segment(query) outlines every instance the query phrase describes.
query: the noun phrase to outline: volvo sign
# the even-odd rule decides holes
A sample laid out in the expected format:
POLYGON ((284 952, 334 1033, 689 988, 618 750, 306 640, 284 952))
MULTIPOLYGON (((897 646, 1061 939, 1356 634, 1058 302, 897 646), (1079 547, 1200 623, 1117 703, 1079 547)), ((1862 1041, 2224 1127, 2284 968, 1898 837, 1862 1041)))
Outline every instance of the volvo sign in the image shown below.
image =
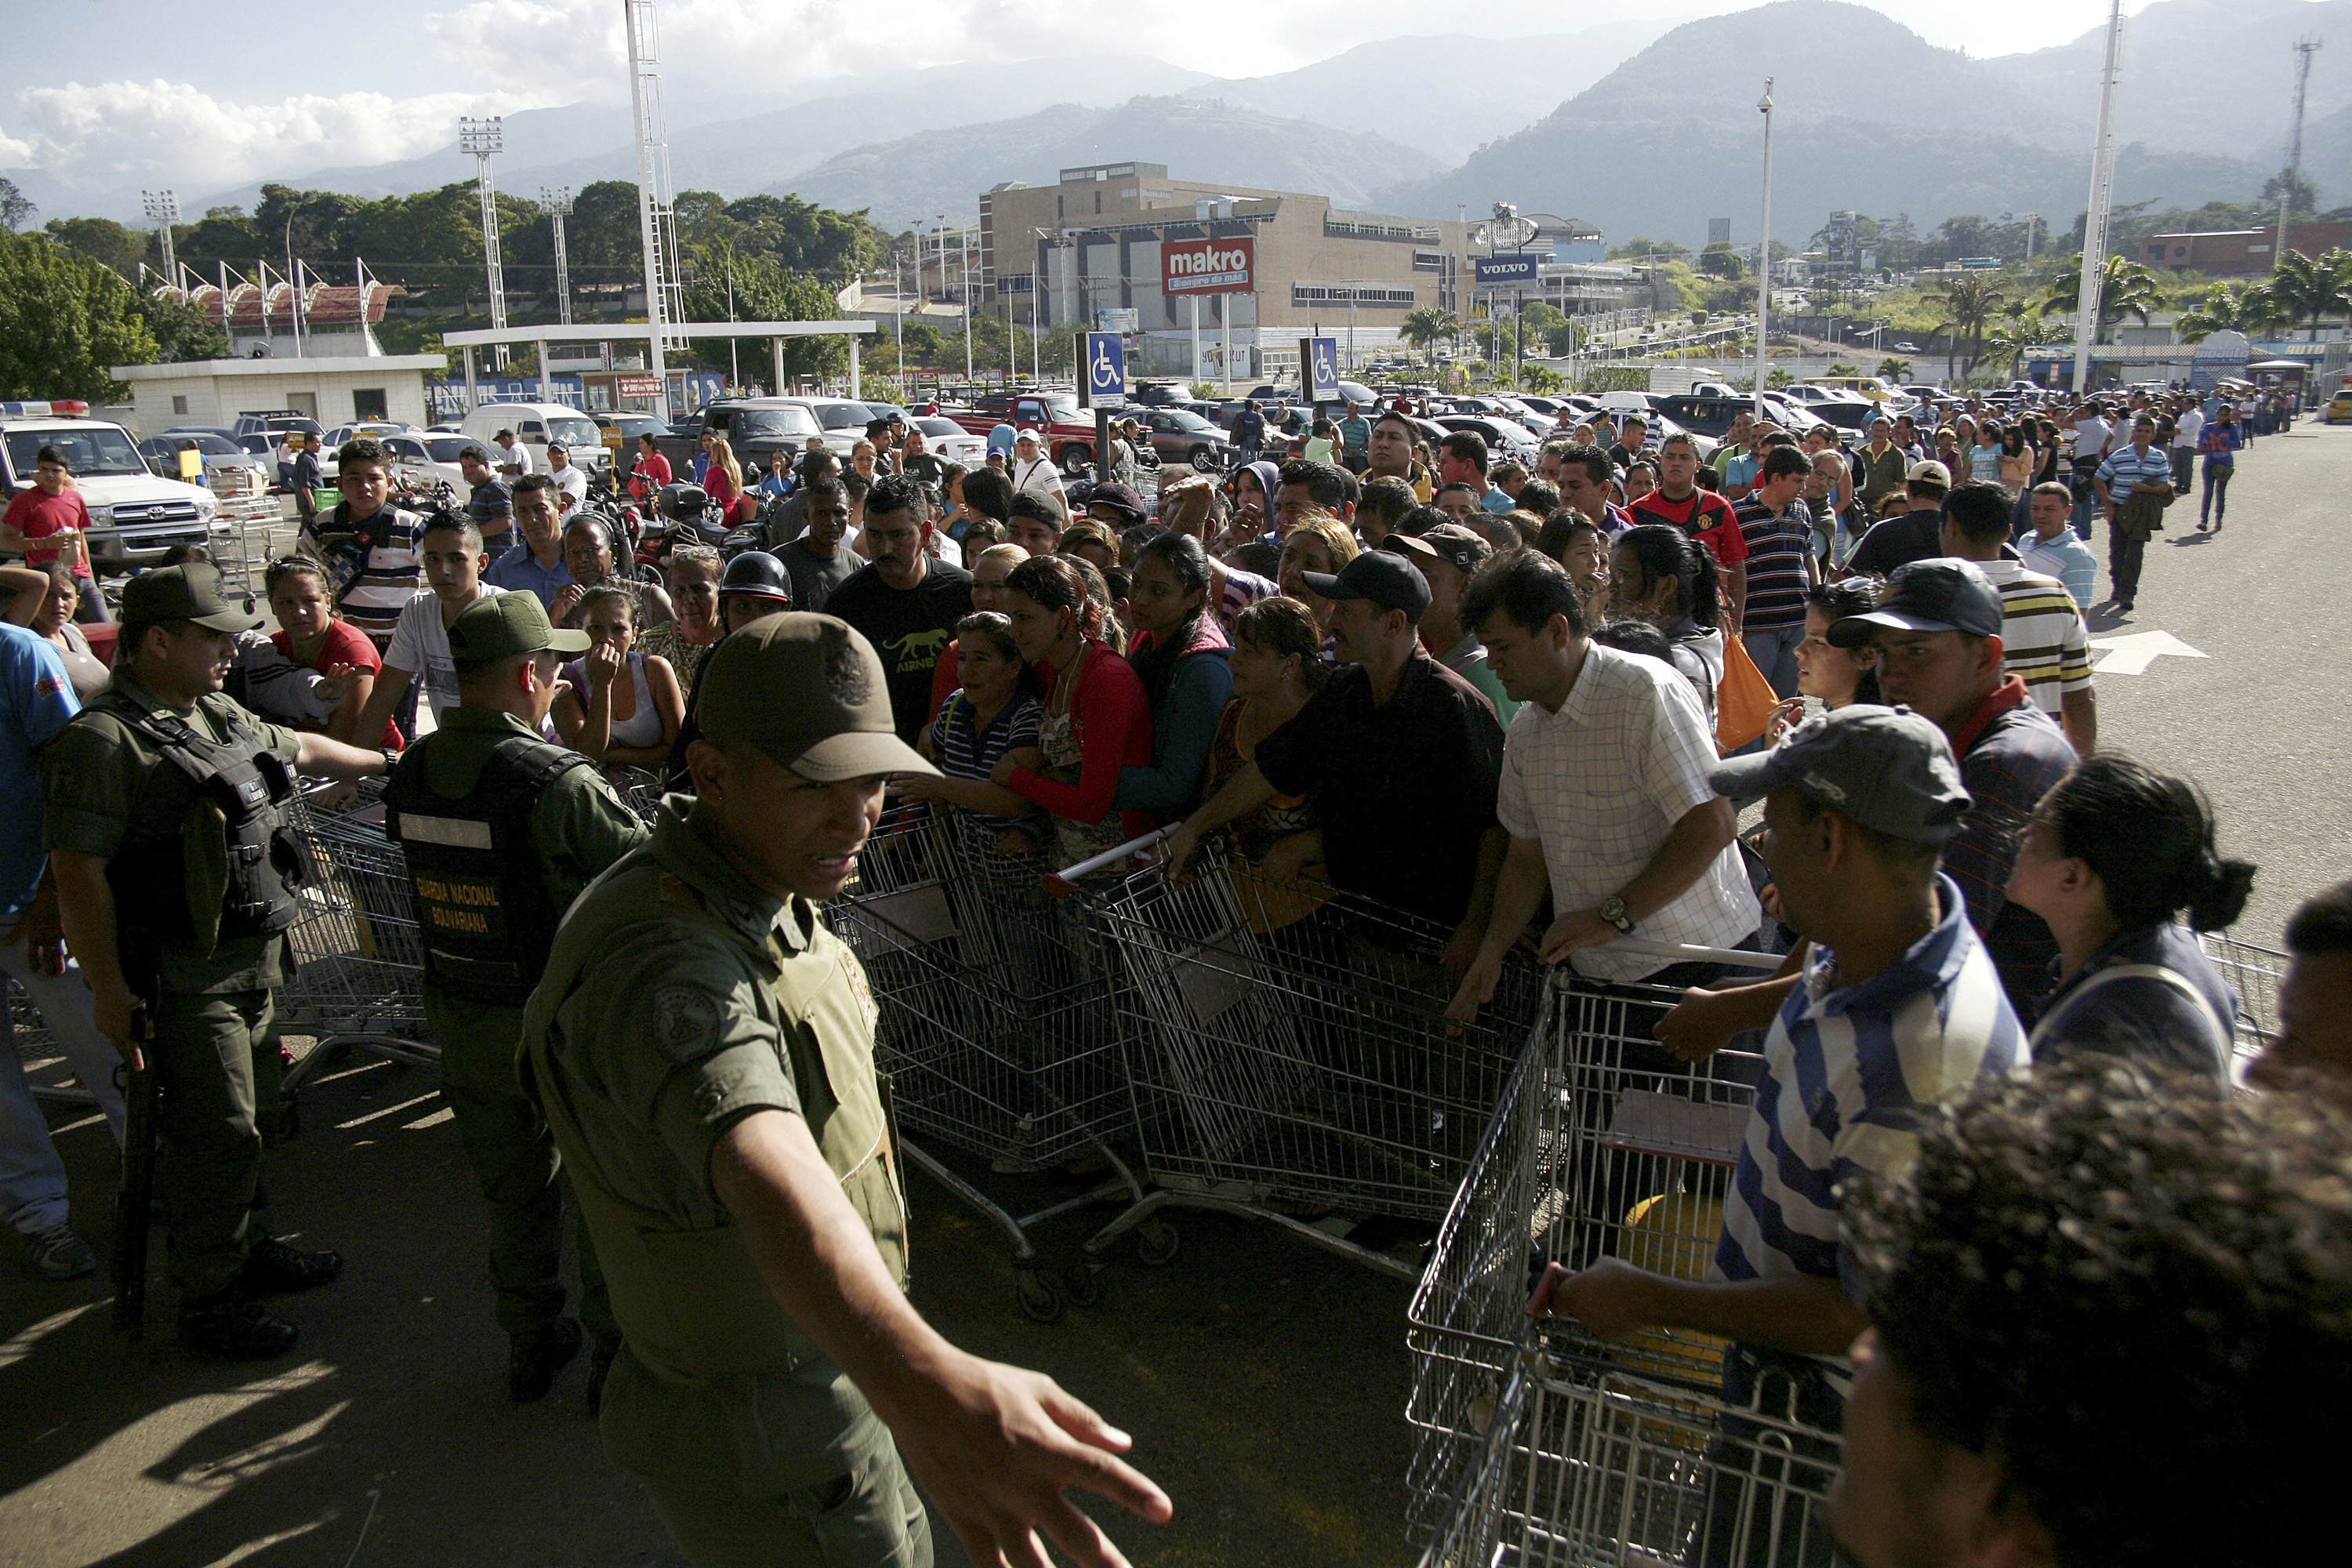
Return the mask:
POLYGON ((1254 236, 1230 238, 1168 241, 1161 245, 1162 292, 1168 295, 1248 292, 1254 289, 1254 236))

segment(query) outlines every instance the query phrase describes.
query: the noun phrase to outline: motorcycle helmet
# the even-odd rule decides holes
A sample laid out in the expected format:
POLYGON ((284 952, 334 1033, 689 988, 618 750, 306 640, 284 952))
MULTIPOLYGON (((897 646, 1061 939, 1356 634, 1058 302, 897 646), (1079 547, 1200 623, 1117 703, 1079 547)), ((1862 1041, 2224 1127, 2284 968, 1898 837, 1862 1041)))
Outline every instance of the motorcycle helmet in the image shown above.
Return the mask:
POLYGON ((734 556, 725 566, 718 595, 722 602, 730 598, 761 598, 775 600, 789 607, 793 601, 789 576, 782 563, 772 554, 761 551, 750 551, 734 556))

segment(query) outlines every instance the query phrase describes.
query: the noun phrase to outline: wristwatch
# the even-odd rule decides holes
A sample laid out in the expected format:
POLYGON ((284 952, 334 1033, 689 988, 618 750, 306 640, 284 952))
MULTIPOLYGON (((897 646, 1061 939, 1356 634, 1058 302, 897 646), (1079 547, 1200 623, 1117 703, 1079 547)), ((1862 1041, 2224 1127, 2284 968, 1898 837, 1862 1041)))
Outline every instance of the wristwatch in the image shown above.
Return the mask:
POLYGON ((1601 900, 1597 911, 1601 919, 1615 929, 1622 935, 1632 935, 1637 923, 1632 918, 1622 899, 1615 894, 1601 900))

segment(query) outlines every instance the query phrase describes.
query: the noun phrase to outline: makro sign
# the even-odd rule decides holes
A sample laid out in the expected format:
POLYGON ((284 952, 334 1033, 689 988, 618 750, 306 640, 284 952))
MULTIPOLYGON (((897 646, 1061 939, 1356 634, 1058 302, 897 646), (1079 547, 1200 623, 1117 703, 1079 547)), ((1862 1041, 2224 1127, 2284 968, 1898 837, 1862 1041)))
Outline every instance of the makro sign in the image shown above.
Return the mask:
POLYGON ((1254 236, 1231 238, 1171 241, 1161 245, 1164 295, 1249 292, 1254 287, 1254 236))

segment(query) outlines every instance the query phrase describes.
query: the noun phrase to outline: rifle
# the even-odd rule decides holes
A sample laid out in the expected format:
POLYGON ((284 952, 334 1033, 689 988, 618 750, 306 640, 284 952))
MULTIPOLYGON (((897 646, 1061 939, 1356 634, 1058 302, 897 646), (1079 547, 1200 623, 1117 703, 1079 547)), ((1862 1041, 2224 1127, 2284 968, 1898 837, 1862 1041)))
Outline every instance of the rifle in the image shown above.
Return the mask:
POLYGON ((139 1067, 126 1063, 121 1070, 126 1118, 121 1177, 118 1191, 113 1266, 114 1285, 113 1324, 135 1342, 143 1337, 152 1200, 157 1152, 155 1067, 152 1058, 152 1008, 142 1002, 132 1011, 133 1035, 139 1045, 139 1067))

